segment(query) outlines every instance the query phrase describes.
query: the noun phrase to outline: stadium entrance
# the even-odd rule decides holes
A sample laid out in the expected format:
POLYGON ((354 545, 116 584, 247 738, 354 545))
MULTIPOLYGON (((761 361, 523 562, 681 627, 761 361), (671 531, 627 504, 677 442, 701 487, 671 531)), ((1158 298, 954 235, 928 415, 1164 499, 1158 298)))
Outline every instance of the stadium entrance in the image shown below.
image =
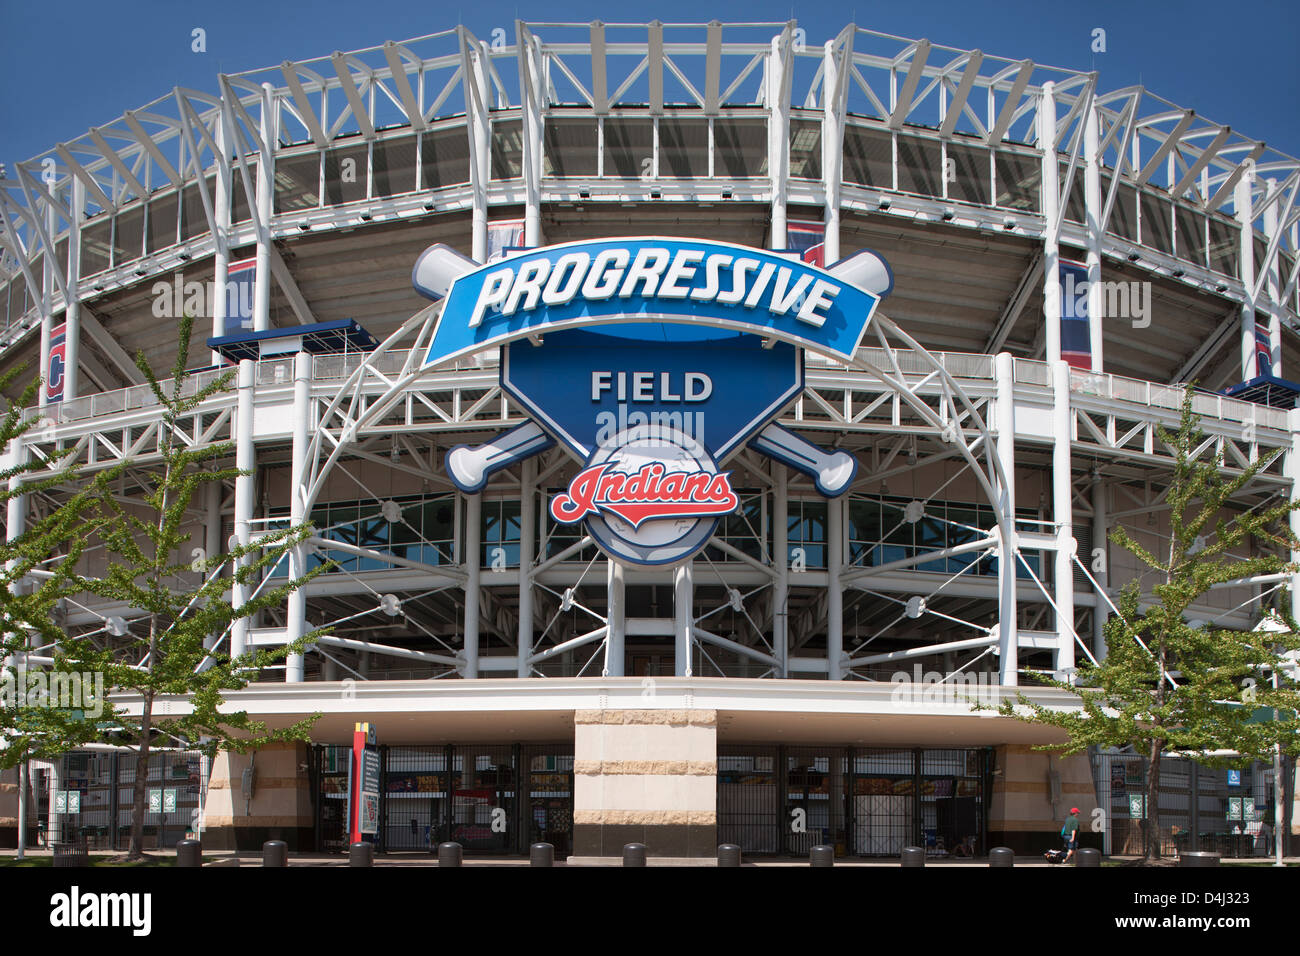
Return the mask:
MULTIPOLYGON (((466 745, 381 747, 380 822, 376 848, 381 852, 432 852, 443 841, 456 841, 470 854, 524 854, 533 842, 553 843, 558 858, 571 853, 573 809, 573 743, 554 745, 466 745)), ((347 848, 346 828, 350 747, 323 744, 313 748, 316 847, 323 852, 344 852, 347 848)))
POLYGON ((718 747, 718 840, 739 845, 744 853, 807 856, 813 845, 834 845, 837 856, 897 856, 905 846, 923 846, 931 857, 971 857, 988 853, 987 799, 992 749, 906 749, 732 745, 718 747))

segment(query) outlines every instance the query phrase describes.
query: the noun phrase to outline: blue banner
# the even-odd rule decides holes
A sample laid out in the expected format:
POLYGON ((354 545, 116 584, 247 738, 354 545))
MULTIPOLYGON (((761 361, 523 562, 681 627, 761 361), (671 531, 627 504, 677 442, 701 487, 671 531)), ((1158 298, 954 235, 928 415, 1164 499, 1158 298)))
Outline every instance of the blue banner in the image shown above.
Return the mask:
POLYGON ((778 253, 705 240, 654 238, 628 238, 564 244, 536 249, 473 269, 452 282, 424 364, 434 365, 505 342, 567 328, 633 322, 668 322, 753 333, 778 339, 850 361, 881 298, 838 278, 825 270, 778 253))

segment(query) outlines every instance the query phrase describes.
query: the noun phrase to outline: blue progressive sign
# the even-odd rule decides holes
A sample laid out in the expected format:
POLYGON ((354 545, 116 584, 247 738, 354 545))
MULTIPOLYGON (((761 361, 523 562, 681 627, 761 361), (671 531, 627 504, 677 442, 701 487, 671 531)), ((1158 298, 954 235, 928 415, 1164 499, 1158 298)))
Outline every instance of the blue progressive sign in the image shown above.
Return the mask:
MULTIPOLYGON (((851 359, 882 296, 852 284, 826 270, 779 253, 705 240, 666 238, 630 238, 563 244, 531 250, 459 274, 450 284, 443 311, 424 362, 433 366, 530 334, 607 323, 664 321, 726 328, 773 337, 846 360, 851 359)), ((427 276, 422 256, 413 273, 415 288, 432 298, 441 298, 443 283, 427 276)))
POLYGON ((606 554, 637 566, 685 561, 711 538, 720 519, 740 506, 724 463, 746 446, 810 475, 821 494, 835 497, 849 488, 857 463, 847 452, 828 452, 771 423, 803 390, 803 349, 851 358, 892 278, 884 261, 866 250, 825 270, 776 253, 702 240, 635 238, 569 244, 530 250, 480 267, 441 245, 427 249, 413 271, 416 288, 432 298, 446 298, 425 362, 433 366, 494 345, 502 346, 501 385, 531 419, 480 446, 457 446, 446 455, 448 477, 465 492, 479 491, 492 473, 559 442, 584 466, 552 500, 548 512, 557 523, 582 523, 606 554))

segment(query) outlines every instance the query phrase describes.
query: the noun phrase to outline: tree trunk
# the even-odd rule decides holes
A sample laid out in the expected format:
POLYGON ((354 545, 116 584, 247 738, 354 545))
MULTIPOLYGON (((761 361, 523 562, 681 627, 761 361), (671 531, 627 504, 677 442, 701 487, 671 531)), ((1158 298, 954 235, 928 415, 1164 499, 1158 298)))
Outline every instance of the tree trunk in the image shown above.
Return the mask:
POLYGON ((1293 841, 1291 835, 1295 794, 1296 762, 1294 758, 1284 753, 1282 761, 1283 783, 1282 832, 1276 835, 1281 842, 1284 855, 1291 855, 1293 841))
POLYGON ((1160 759, 1163 748, 1164 741, 1153 738, 1149 749, 1145 801, 1145 830, 1146 834, 1145 861, 1150 864, 1159 861, 1161 857, 1158 796, 1160 783, 1160 759))
POLYGON ((147 795, 148 773, 151 727, 152 691, 144 693, 141 723, 140 748, 137 757, 132 809, 130 839, 128 853, 128 860, 138 860, 143 858, 143 829, 147 795))

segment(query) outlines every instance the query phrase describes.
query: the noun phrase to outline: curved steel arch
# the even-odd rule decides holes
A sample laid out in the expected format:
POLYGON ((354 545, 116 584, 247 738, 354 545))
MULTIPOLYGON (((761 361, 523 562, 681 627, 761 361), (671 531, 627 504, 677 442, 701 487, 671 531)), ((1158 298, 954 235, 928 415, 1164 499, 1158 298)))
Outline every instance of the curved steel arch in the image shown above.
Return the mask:
MULTIPOLYGON (((887 368, 860 355, 845 367, 866 373, 900 398, 924 423, 937 431, 944 442, 952 445, 972 470, 995 515, 1000 554, 1008 557, 999 564, 999 576, 1015 574, 1015 532, 1008 497, 999 490, 1007 488, 1009 479, 995 451, 995 436, 970 396, 935 356, 888 318, 877 312, 868 324, 893 368, 887 368), (913 362, 918 361, 928 370, 922 381, 938 380, 942 385, 938 409, 919 395, 901 370, 890 337, 905 345, 913 362)), ((438 302, 415 314, 360 362, 321 413, 305 447, 305 460, 301 464, 302 481, 292 489, 299 498, 303 515, 308 513, 318 498, 331 470, 368 425, 380 419, 411 390, 412 385, 429 370, 420 363, 442 310, 438 302), (398 371, 387 373, 379 368, 384 357, 404 349, 406 354, 398 371), (384 389, 376 396, 372 388, 377 379, 384 389)), ((1014 623, 1007 623, 1005 611, 1000 617, 999 628, 1014 641, 1014 623)), ((1014 647, 1010 659, 1014 668, 1014 647)))

